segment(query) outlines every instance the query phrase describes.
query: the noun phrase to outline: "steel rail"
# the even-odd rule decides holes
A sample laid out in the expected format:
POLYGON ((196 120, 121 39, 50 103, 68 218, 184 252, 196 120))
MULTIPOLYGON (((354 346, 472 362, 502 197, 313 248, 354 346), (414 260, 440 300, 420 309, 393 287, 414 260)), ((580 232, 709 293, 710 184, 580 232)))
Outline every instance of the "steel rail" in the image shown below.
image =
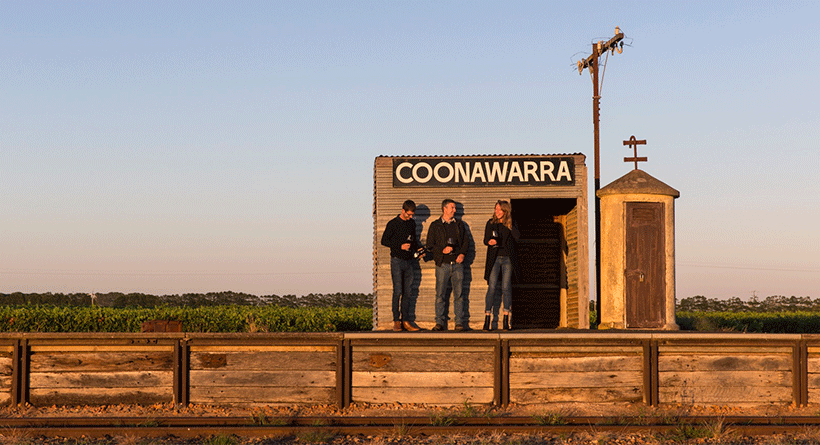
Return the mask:
MULTIPOLYGON (((430 425, 436 421, 458 426, 534 425, 543 426, 550 424, 550 419, 540 415, 524 416, 489 416, 473 417, 453 416, 445 415, 411 416, 371 416, 363 417, 341 416, 233 416, 229 417, 215 416, 133 416, 0 418, 0 427, 34 427, 133 426, 163 426, 174 427, 205 426, 356 426, 368 425, 372 426, 413 425, 430 425)), ((726 425, 820 425, 820 416, 670 416, 579 416, 557 417, 552 420, 552 425, 570 425, 593 426, 616 425, 627 426, 681 424, 691 425, 720 421, 726 425)))

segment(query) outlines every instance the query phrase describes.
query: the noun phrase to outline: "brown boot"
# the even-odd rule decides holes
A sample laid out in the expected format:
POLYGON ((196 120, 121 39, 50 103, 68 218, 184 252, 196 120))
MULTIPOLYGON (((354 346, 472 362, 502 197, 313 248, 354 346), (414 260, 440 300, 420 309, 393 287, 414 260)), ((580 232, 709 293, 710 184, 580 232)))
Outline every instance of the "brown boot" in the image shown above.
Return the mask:
POLYGON ((414 323, 416 322, 405 321, 404 320, 403 325, 404 330, 412 332, 419 331, 422 329, 414 323))
POLYGON ((393 331, 402 331, 402 322, 400 321, 394 321, 393 324, 393 331))

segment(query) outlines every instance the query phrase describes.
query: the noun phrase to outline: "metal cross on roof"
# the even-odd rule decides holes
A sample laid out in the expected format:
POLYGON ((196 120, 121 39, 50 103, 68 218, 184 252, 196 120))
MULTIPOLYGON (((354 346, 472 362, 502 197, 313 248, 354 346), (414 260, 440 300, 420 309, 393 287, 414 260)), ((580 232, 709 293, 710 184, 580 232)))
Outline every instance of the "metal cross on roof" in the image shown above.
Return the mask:
POLYGON ((627 145, 634 149, 634 157, 625 157, 623 162, 634 162, 636 171, 638 168, 638 162, 647 162, 649 158, 645 157, 637 157, 637 145, 646 145, 646 140, 636 140, 636 136, 632 135, 629 140, 623 141, 623 145, 627 145))

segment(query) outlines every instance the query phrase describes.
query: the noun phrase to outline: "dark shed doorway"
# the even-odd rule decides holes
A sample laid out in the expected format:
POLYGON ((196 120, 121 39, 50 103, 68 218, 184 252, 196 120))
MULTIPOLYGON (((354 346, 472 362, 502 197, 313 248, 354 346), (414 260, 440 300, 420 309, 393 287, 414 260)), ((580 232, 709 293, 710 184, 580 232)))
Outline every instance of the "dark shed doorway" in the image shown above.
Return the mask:
POLYGON ((521 233, 521 238, 517 250, 520 275, 518 283, 513 285, 512 310, 512 329, 553 329, 559 327, 561 320, 561 293, 567 289, 567 278, 566 265, 567 241, 562 218, 576 206, 576 199, 527 198, 529 199, 511 199, 512 214, 521 233))

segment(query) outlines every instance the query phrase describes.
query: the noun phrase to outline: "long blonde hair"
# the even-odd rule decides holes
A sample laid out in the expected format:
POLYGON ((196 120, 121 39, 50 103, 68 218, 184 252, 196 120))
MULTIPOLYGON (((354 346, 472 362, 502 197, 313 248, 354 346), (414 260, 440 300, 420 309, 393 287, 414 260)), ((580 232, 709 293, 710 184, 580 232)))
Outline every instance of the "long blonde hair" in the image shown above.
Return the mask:
POLYGON ((492 220, 493 223, 501 223, 507 227, 508 229, 512 229, 511 207, 510 203, 505 200, 498 200, 496 203, 502 210, 504 214, 501 219, 497 218, 494 210, 492 220))

